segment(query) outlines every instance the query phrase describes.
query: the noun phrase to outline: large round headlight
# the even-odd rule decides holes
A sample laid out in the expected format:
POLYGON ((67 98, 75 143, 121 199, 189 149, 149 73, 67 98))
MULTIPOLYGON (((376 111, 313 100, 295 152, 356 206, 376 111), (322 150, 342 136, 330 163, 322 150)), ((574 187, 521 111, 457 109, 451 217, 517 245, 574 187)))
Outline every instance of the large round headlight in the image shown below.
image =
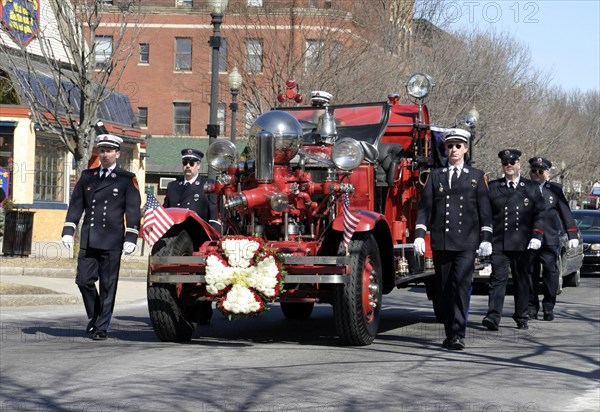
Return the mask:
POLYGON ((210 167, 217 171, 222 172, 226 171, 230 167, 236 164, 237 152, 234 144, 228 140, 218 140, 210 145, 206 153, 207 161, 210 167))
POLYGON ((413 97, 418 99, 422 99, 426 97, 433 88, 434 84, 432 79, 429 75, 422 73, 416 73, 411 76, 408 81, 406 85, 407 92, 413 97))
POLYGON ((260 115, 254 122, 250 130, 250 141, 249 143, 251 150, 254 149, 254 155, 256 156, 255 150, 257 146, 255 140, 256 134, 262 132, 270 132, 273 136, 273 151, 274 163, 279 164, 289 162, 298 152, 302 139, 302 128, 298 120, 293 116, 285 111, 274 110, 260 115))
POLYGON ((336 142, 332 149, 332 160, 336 167, 342 170, 349 171, 359 167, 364 158, 364 150, 359 142, 352 138, 343 138, 336 142))

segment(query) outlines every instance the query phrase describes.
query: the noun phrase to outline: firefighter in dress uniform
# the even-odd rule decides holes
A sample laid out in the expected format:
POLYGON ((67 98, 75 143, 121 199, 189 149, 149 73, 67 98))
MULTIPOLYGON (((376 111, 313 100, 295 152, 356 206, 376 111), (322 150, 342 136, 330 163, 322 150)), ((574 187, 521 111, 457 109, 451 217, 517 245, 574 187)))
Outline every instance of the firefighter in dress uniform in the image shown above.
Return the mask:
POLYGON ((110 134, 98 135, 97 143, 100 166, 83 171, 73 191, 62 233, 63 244, 69 249, 73 247, 73 237, 82 214, 84 215, 81 231, 80 248, 78 259, 76 282, 82 294, 84 304, 89 321, 86 330, 94 340, 105 340, 113 311, 115 300, 122 253, 129 254, 134 253, 139 232, 141 198, 135 175, 118 167, 116 163, 120 155, 121 138, 110 134), (94 283, 99 280, 99 292, 94 283))
POLYGON ((171 207, 185 208, 196 212, 198 216, 207 222, 220 233, 221 231, 221 226, 217 216, 216 207, 216 200, 214 195, 206 195, 204 191, 205 177, 199 175, 200 163, 204 155, 201 151, 189 148, 181 150, 183 172, 184 176, 168 184, 167 191, 163 206, 166 208, 171 207))
POLYGON ((544 228, 544 234, 541 247, 534 256, 531 272, 531 282, 528 315, 530 319, 537 319, 540 306, 538 295, 538 287, 541 270, 544 297, 542 303, 543 319, 551 322, 554 318, 553 310, 555 305, 560 273, 558 266, 558 262, 560 246, 560 235, 565 229, 569 240, 569 248, 576 248, 579 244, 577 233, 577 228, 561 185, 557 183, 548 181, 549 173, 552 163, 547 159, 540 157, 534 157, 529 159, 531 179, 538 183, 539 189, 545 199, 544 228))
MULTIPOLYGON (((175 207, 188 209, 197 213, 199 217, 210 224, 217 232, 221 233, 221 225, 218 219, 216 209, 216 200, 213 194, 207 196, 204 191, 205 177, 199 175, 200 163, 204 155, 201 151, 194 149, 188 148, 181 150, 183 172, 184 176, 177 180, 169 183, 167 187, 167 193, 163 203, 164 208, 175 207)), ((197 319, 199 324, 208 324, 212 316, 212 302, 199 302, 197 305, 197 319)))
POLYGON ((439 168, 431 172, 423 190, 416 222, 415 241, 415 251, 422 256, 425 252, 425 243, 424 239, 428 225, 431 225, 431 245, 435 270, 435 281, 439 283, 437 289, 441 291, 443 321, 445 329, 446 339, 442 342, 443 347, 459 350, 465 349, 465 338, 473 272, 476 255, 489 256, 492 252, 492 219, 487 186, 483 171, 465 165, 464 158, 469 146, 470 132, 460 129, 449 129, 445 136, 444 144, 448 157, 448 167, 439 168))
POLYGON ((491 257, 492 271, 489 282, 488 312, 481 323, 490 330, 498 330, 502 312, 509 273, 511 271, 514 288, 515 311, 513 317, 519 329, 528 329, 528 307, 530 278, 528 272, 532 257, 532 251, 540 248, 544 232, 543 225, 544 200, 540 193, 538 184, 520 176, 520 150, 509 149, 498 152, 498 156, 501 160, 504 177, 490 182, 489 191, 493 217, 493 252, 491 257))

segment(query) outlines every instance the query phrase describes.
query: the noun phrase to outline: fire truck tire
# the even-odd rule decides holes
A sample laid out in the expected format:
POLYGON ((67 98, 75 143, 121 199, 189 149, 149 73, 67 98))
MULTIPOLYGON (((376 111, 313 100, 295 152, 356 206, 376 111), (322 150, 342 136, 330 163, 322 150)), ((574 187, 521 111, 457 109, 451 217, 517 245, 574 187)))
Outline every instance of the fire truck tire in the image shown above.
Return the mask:
MULTIPOLYGON (((196 328, 196 324, 190 321, 185 318, 177 296, 177 285, 163 284, 153 284, 148 286, 147 292, 149 313, 154 332, 161 341, 166 342, 182 342, 190 340, 196 328)), ((193 251, 193 244, 188 233, 183 231, 176 236, 171 238, 161 239, 153 250, 153 256, 180 256, 191 255, 193 251)))
POLYGON ((314 306, 314 302, 303 302, 297 303, 285 302, 281 302, 280 304, 283 315, 288 319, 308 319, 312 313, 314 306))
MULTIPOLYGON (((343 344, 355 346, 365 346, 372 343, 378 331, 381 311, 382 297, 382 270, 381 259, 375 237, 370 233, 358 233, 349 244, 350 269, 349 283, 335 286, 333 296, 333 305, 334 319, 337 331, 343 344)), ((340 253, 344 247, 340 245, 340 253)))

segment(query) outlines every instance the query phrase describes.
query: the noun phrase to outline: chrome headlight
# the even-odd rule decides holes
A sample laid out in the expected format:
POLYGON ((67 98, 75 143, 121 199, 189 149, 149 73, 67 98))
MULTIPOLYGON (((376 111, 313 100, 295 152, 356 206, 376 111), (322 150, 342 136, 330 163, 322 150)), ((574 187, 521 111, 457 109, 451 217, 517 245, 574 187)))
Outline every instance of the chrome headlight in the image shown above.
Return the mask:
POLYGON ((256 157, 255 150, 257 146, 255 141, 257 133, 266 132, 273 134, 273 159, 276 164, 282 164, 290 161, 298 152, 302 139, 303 134, 301 125, 297 119, 289 113, 278 110, 274 110, 260 115, 254 122, 250 130, 250 145, 256 157))
POLYGON ((228 140, 218 140, 210 145, 206 153, 207 161, 210 167, 217 171, 222 172, 226 171, 230 167, 236 164, 237 160, 237 152, 234 144, 228 140))
POLYGON ((409 95, 417 99, 423 99, 428 95, 435 85, 432 79, 429 75, 422 73, 416 73, 411 76, 406 84, 406 89, 409 95))
POLYGON ((336 167, 345 171, 349 171, 359 167, 364 158, 364 151, 361 144, 356 140, 352 138, 342 138, 336 142, 332 149, 332 160, 336 167))

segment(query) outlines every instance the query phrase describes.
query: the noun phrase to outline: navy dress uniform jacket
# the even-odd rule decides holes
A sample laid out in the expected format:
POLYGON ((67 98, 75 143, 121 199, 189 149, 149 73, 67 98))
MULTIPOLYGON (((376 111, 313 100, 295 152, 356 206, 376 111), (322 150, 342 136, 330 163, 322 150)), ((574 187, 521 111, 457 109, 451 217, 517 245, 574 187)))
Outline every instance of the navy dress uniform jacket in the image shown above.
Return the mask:
POLYGON ((216 205, 215 195, 206 195, 203 188, 207 179, 203 176, 199 176, 193 183, 185 187, 183 178, 177 180, 169 183, 167 187, 167 192, 163 206, 166 207, 175 207, 188 209, 197 213, 204 221, 208 222, 217 220, 216 205))
POLYGON ((117 167, 102 182, 99 177, 100 167, 84 171, 76 185, 72 194, 63 230, 61 236, 74 234, 81 215, 85 212, 81 233, 80 248, 85 249, 91 248, 105 250, 122 250, 124 242, 136 243, 139 233, 141 197, 134 174, 117 167))
POLYGON ((469 167, 465 165, 462 170, 457 181, 451 189, 449 185, 449 173, 447 167, 431 171, 423 191, 416 222, 415 237, 424 237, 429 223, 431 222, 431 250, 461 251, 478 249, 480 242, 485 241, 491 241, 492 233, 492 215, 488 195, 488 191, 483 171, 469 167))
POLYGON ((489 183, 489 194, 493 217, 493 237, 492 246, 494 251, 526 251, 531 239, 535 238, 542 241, 544 232, 544 218, 543 214, 545 207, 544 200, 539 190, 539 185, 535 182, 521 177, 518 186, 512 190, 506 183, 506 178, 500 178, 489 183))
POLYGON ((569 207, 568 202, 563 191, 562 185, 554 182, 545 182, 542 186, 542 193, 545 200, 544 229, 543 244, 555 246, 560 244, 559 238, 560 234, 566 230, 569 239, 577 239, 577 228, 569 207))

